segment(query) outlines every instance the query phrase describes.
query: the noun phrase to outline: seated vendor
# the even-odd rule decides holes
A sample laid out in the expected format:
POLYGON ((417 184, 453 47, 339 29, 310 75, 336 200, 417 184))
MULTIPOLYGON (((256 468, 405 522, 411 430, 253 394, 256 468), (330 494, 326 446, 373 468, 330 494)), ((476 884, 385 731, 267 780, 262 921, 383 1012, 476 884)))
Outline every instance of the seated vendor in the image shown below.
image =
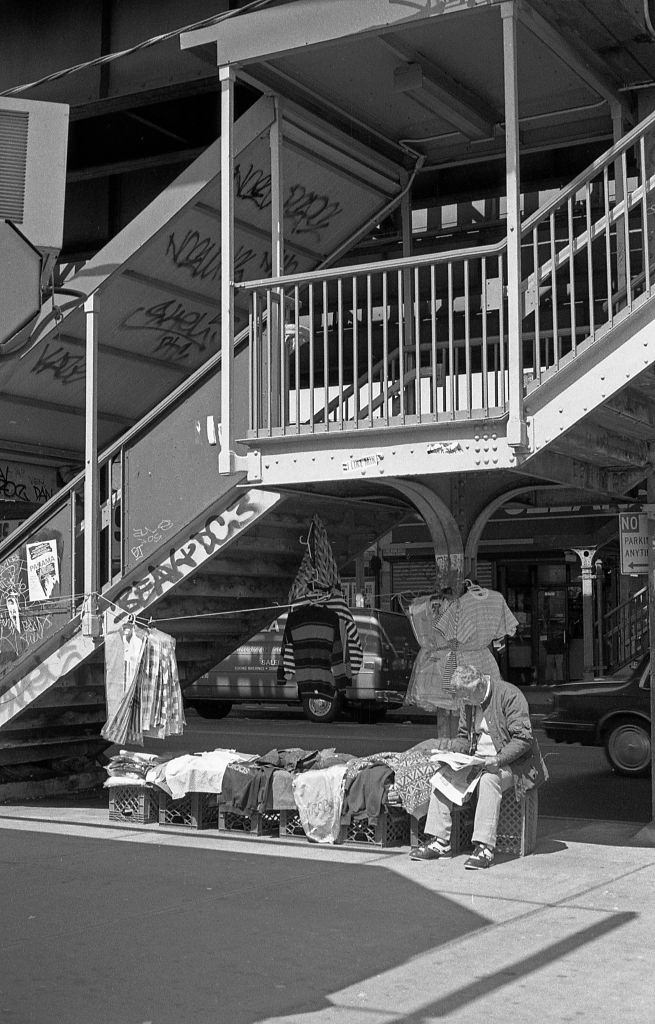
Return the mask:
MULTIPOLYGON (((457 751, 484 758, 485 765, 478 784, 473 836, 474 850, 463 866, 468 869, 486 868, 493 864, 498 823, 503 792, 515 785, 519 792, 543 783, 547 776, 537 743, 533 736, 527 701, 519 689, 501 679, 493 679, 470 664, 455 669, 450 684, 451 691, 461 705, 457 738, 438 740, 441 749, 457 751)), ((432 860, 450 856, 451 813, 452 802, 438 791, 432 790, 425 824, 426 842, 410 851, 411 858, 417 860, 432 860)))

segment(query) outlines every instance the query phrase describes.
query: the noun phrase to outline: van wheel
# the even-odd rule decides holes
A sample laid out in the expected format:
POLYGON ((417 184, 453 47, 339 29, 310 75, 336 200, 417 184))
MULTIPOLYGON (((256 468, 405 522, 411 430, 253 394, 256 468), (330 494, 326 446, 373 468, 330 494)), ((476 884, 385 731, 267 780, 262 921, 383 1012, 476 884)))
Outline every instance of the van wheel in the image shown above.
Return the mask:
POLYGON ((307 696, 302 698, 302 703, 304 715, 309 721, 321 723, 328 723, 334 721, 337 715, 339 708, 339 699, 336 694, 333 698, 328 698, 313 696, 307 696))
POLYGON ((208 719, 220 719, 226 717, 229 713, 232 707, 232 703, 224 701, 195 701, 188 706, 193 708, 199 716, 208 719))

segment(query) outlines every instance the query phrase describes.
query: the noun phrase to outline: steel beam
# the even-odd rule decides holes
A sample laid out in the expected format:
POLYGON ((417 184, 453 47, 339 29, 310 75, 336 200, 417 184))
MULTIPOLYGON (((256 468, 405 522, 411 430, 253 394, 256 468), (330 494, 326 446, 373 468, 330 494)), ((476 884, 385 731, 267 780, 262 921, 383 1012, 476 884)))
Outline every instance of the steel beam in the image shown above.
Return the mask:
POLYGON ((519 7, 520 21, 535 37, 539 39, 591 89, 611 104, 620 104, 626 116, 631 119, 630 109, 623 94, 619 92, 619 84, 607 75, 607 66, 603 65, 598 55, 577 38, 574 46, 542 16, 522 2, 519 7))
MULTIPOLYGON (((368 0, 364 3, 351 0, 296 0, 291 15, 287 4, 281 7, 256 11, 210 26, 183 33, 180 38, 181 49, 187 49, 215 44, 218 65, 238 64, 245 65, 268 58, 275 58, 311 47, 326 46, 353 35, 374 34, 407 23, 414 25, 418 22, 442 16, 444 12, 441 4, 389 3, 389 0, 368 0)), ((464 10, 470 7, 470 0, 457 6, 464 10)))
POLYGON ((380 42, 405 64, 396 69, 394 89, 418 96, 423 96, 430 108, 469 139, 490 139, 494 133, 494 125, 499 119, 494 111, 421 54, 417 54, 414 49, 403 43, 402 38, 391 33, 380 37, 380 42))

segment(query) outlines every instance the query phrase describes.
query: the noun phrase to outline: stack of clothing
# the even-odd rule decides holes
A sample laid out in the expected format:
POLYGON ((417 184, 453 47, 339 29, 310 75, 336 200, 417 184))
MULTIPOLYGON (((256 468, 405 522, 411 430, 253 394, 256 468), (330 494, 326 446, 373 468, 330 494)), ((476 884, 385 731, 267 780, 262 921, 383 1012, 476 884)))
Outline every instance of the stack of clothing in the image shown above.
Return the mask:
POLYGON ((183 755, 169 760, 152 769, 148 776, 148 781, 156 785, 177 801, 190 792, 215 793, 222 793, 225 772, 229 765, 252 761, 257 756, 241 753, 233 749, 218 749, 211 751, 183 755))
POLYGON ((112 788, 120 786, 145 786, 149 784, 148 773, 154 768, 161 765, 165 759, 156 755, 130 751, 121 749, 118 754, 111 757, 106 768, 109 777, 104 784, 104 788, 112 788))

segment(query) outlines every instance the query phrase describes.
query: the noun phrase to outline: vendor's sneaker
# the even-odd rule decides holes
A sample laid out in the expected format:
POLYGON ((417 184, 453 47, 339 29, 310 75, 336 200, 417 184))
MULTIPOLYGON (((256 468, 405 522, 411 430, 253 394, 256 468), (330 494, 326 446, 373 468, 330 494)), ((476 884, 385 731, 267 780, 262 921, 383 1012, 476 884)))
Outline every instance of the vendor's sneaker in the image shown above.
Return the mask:
POLYGON ((494 851, 489 847, 483 844, 477 844, 472 855, 466 860, 464 865, 465 869, 473 870, 482 869, 490 867, 494 860, 494 851))
POLYGON ((433 843, 425 843, 413 848, 410 852, 410 859, 415 860, 428 860, 448 858, 451 856, 451 849, 450 845, 445 845, 433 840, 433 843))

